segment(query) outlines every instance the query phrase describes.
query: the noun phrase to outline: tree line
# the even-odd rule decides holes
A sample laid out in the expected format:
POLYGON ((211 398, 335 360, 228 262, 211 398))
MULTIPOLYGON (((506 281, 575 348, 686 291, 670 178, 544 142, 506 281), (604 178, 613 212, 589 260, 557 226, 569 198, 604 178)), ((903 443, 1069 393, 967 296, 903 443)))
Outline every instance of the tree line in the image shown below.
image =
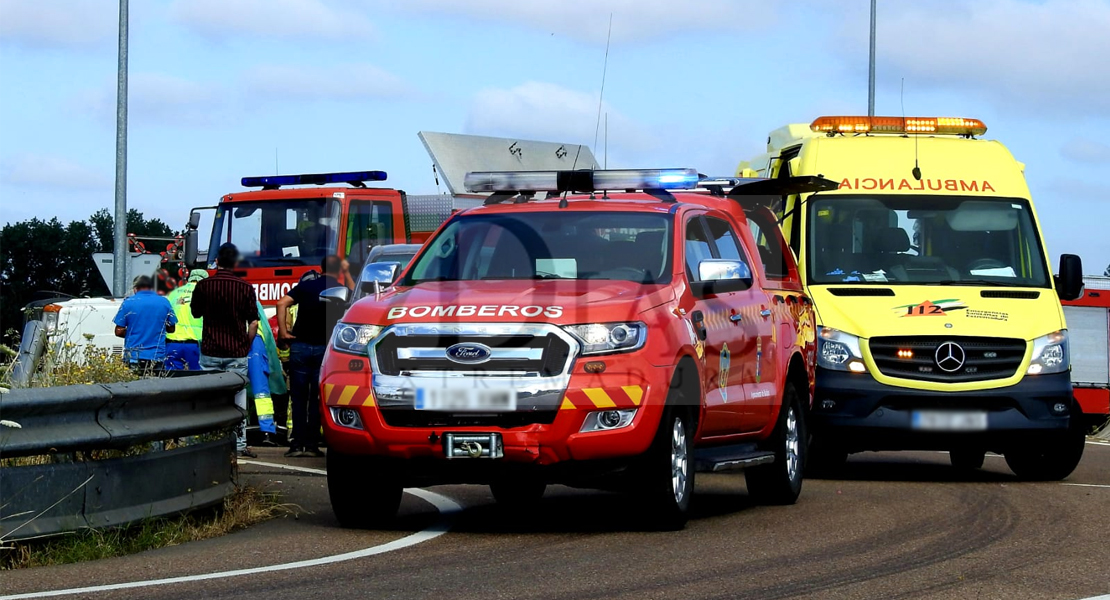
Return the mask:
MULTIPOLYGON (((113 213, 102 208, 85 220, 72 221, 67 225, 55 218, 45 220, 37 218, 5 225, 0 232, 0 334, 6 344, 11 341, 13 331, 21 332, 23 323, 22 308, 40 292, 58 292, 74 296, 104 296, 110 293, 92 259, 93 252, 111 252, 114 248, 113 228, 114 222, 113 213)), ((127 231, 141 237, 171 237, 175 232, 160 219, 146 219, 141 211, 130 209, 127 215, 127 231)), ((148 250, 159 251, 162 246, 152 245, 148 250)))

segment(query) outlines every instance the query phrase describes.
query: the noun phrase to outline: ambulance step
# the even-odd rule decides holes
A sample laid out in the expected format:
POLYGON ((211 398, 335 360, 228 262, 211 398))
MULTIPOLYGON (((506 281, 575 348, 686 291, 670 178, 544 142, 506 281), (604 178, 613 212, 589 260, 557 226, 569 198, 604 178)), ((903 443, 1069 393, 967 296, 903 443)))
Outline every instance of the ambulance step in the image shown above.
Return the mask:
POLYGON ((776 456, 770 451, 760 450, 753 444, 738 445, 699 449, 695 451, 694 456, 695 470, 699 472, 719 472, 742 469, 774 462, 776 456))

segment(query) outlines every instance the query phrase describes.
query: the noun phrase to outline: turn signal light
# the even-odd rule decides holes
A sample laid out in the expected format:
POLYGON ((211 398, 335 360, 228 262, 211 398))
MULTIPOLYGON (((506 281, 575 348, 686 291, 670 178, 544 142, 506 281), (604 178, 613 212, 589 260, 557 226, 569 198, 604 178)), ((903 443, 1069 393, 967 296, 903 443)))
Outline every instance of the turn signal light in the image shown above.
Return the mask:
POLYGON ((812 122, 811 129, 816 132, 849 134, 872 133, 899 133, 968 135, 972 136, 985 134, 987 128, 983 122, 977 119, 950 117, 886 117, 848 116, 822 116, 812 122))

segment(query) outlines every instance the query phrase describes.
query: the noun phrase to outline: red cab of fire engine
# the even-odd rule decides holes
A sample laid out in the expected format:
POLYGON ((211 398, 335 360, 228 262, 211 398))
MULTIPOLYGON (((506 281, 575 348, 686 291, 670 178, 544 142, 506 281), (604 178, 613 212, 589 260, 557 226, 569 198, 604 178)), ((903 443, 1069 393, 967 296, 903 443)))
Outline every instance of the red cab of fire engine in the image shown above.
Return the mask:
MULTIPOLYGON (((693 169, 469 173, 468 191, 490 194, 484 205, 455 214, 438 230, 396 281, 389 266, 374 265, 385 288, 354 303, 335 329, 322 369, 321 384, 331 503, 344 526, 366 526, 393 517, 404 487, 454 483, 490 485, 497 502, 518 506, 539 500, 549 483, 632 491, 649 510, 651 527, 680 527, 687 519, 696 471, 747 469, 748 493, 764 503, 793 503, 800 494, 814 365, 814 313, 798 279, 796 264, 772 214, 758 201, 791 185, 812 191, 836 184, 815 178, 718 182, 698 188, 699 174, 693 169)), ((323 292, 337 302, 348 296, 344 287, 323 292)))

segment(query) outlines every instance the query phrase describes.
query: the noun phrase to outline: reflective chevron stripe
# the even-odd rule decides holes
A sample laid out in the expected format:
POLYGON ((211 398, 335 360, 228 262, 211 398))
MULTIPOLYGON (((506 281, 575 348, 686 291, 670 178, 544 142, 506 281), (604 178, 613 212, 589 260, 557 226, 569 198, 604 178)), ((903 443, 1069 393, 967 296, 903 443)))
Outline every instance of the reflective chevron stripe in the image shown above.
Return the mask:
POLYGON ((373 395, 368 388, 357 386, 342 386, 338 394, 335 394, 337 385, 329 384, 324 384, 321 390, 325 405, 373 406, 374 406, 373 395), (335 396, 334 402, 333 395, 335 396))
POLYGON ((644 392, 643 387, 635 385, 610 388, 586 388, 566 392, 560 408, 562 410, 585 409, 589 410, 613 408, 621 409, 638 407, 643 400, 644 392))

